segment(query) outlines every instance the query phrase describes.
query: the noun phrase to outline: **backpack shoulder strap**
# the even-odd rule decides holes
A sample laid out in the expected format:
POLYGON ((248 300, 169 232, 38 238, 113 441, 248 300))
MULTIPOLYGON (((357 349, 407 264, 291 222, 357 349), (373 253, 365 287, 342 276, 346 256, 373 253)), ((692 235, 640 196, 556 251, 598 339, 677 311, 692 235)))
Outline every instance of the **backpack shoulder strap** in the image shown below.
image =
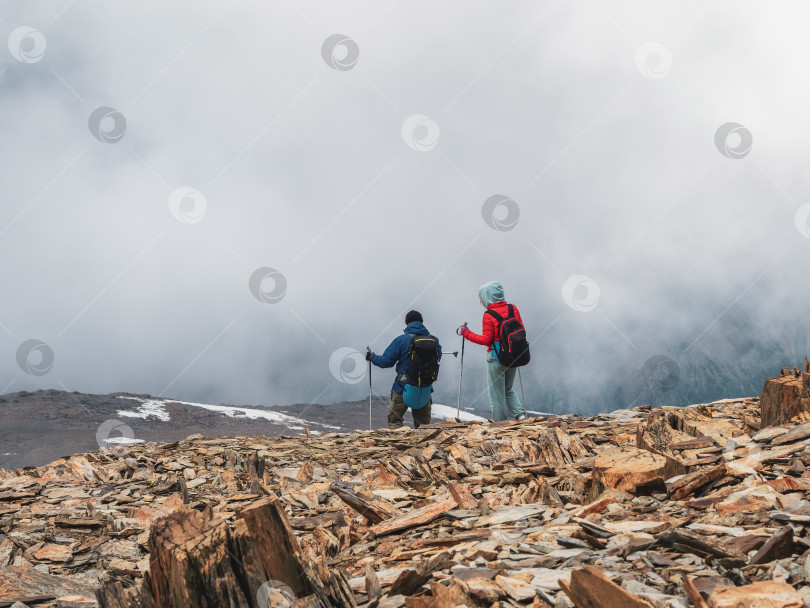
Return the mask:
POLYGON ((495 311, 488 309, 485 312, 489 314, 495 318, 499 323, 502 323, 505 319, 495 311))
POLYGON ((508 318, 516 318, 515 312, 514 311, 514 307, 512 304, 508 304, 508 318))
POLYGON ((502 330, 502 326, 506 319, 496 312, 492 310, 487 309, 485 313, 489 313, 492 317, 496 319, 497 323, 497 330, 498 334, 493 343, 493 345, 499 341, 502 330))

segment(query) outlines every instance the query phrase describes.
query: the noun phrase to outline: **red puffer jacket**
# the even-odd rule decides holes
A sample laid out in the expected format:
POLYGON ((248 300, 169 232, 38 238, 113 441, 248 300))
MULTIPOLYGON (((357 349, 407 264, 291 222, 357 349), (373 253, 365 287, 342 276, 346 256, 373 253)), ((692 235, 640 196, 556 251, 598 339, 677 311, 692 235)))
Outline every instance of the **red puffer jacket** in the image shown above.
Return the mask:
MULTIPOLYGON (((470 330, 464 333, 464 337, 470 341, 482 345, 488 346, 488 351, 492 350, 492 343, 499 341, 500 337, 499 331, 499 322, 490 314, 484 312, 482 323, 482 335, 477 334, 470 330)), ((508 317, 508 308, 509 304, 506 302, 496 302, 487 307, 487 310, 491 310, 498 314, 505 319, 508 317)), ((515 316, 520 323, 523 324, 520 313, 517 307, 513 305, 515 316)))

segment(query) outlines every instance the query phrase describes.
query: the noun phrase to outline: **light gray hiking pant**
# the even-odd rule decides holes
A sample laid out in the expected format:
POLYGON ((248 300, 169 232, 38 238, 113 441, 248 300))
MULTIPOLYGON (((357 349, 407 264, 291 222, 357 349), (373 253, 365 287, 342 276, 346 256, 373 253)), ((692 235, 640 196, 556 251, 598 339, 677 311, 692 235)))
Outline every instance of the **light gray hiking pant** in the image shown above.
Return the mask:
POLYGON ((517 372, 517 368, 508 368, 502 365, 496 358, 491 350, 487 355, 488 383, 489 398, 493 421, 513 420, 519 415, 525 413, 524 408, 519 398, 513 389, 513 385, 517 372))

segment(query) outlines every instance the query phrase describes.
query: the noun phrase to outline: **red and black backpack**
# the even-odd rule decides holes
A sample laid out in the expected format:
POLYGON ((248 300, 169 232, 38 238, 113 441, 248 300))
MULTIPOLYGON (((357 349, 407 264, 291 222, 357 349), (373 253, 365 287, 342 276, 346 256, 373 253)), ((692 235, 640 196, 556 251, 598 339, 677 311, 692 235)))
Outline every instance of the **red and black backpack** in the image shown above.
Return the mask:
POLYGON ((527 340, 524 326, 516 318, 513 305, 508 304, 508 317, 503 317, 493 310, 485 311, 495 318, 498 323, 498 333, 501 339, 493 344, 496 357, 501 364, 507 367, 518 367, 526 365, 530 360, 529 344, 527 340))

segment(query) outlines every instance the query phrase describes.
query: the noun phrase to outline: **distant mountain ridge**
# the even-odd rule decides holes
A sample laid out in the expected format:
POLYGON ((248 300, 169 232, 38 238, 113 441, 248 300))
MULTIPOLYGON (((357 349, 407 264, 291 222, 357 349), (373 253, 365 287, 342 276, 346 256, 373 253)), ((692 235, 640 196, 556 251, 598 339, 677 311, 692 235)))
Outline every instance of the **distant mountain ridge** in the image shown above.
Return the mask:
MULTIPOLYGON (((369 428, 368 400, 327 405, 305 404, 272 407, 219 405, 186 402, 166 398, 124 393, 97 395, 51 390, 5 394, 0 399, 0 468, 11 469, 45 464, 61 457, 122 443, 176 441, 197 433, 207 436, 256 436, 304 435, 308 430, 312 435, 369 428)), ((388 399, 374 397, 371 423, 376 428, 387 426, 388 399)), ((438 419, 455 415, 455 408, 436 404, 433 414, 438 419)), ((462 410, 462 418, 469 420, 482 418, 462 410)), ((410 416, 406 414, 406 424, 410 424, 410 416)))

